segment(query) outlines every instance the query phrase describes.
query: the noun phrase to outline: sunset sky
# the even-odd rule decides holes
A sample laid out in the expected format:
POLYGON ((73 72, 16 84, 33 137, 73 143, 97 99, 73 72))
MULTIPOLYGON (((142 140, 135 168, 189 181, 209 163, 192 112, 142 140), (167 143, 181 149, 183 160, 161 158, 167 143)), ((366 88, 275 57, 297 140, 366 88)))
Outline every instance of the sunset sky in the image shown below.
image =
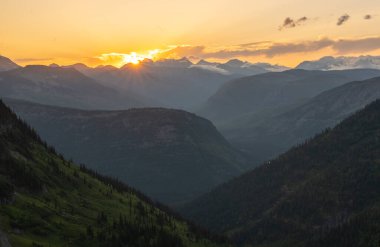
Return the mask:
POLYGON ((293 66, 304 60, 315 59, 327 55, 380 55, 380 0, 322 0, 316 1, 294 0, 194 0, 190 1, 178 0, 37 0, 0 0, 0 54, 8 57, 20 64, 48 64, 52 63, 67 64, 78 62, 83 62, 93 66, 110 63, 119 66, 124 62, 132 61, 145 57, 156 59, 163 58, 179 58, 185 56, 197 59, 203 58, 213 61, 223 61, 234 58, 255 62, 267 62, 293 66))

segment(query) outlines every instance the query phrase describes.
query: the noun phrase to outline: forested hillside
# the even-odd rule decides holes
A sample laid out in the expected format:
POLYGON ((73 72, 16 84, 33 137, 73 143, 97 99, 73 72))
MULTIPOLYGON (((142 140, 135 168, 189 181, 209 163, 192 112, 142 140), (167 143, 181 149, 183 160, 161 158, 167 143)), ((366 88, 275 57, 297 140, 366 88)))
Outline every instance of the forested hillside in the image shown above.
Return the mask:
POLYGON ((13 247, 68 246, 143 246, 219 246, 212 243, 208 234, 175 216, 164 207, 151 201, 143 195, 115 179, 104 177, 84 167, 80 167, 66 160, 43 142, 34 131, 16 117, 4 104, 0 101, 0 228, 7 236, 0 235, 1 242, 5 243, 7 238, 13 247))
POLYGON ((380 101, 376 101, 361 111, 344 121, 332 130, 327 130, 302 145, 295 147, 277 158, 262 165, 256 169, 219 187, 215 190, 181 209, 182 213, 197 222, 215 231, 229 235, 239 244, 249 244, 253 246, 324 246, 369 246, 378 247, 380 242, 380 101))
POLYGON ((66 156, 87 165, 100 173, 116 177, 139 189, 151 197, 167 204, 176 204, 190 201, 229 179, 242 173, 245 162, 244 157, 231 146, 217 130, 210 121, 185 111, 161 108, 151 108, 133 109, 122 111, 86 111, 42 105, 29 102, 14 100, 6 100, 10 107, 29 124, 35 128, 42 137, 66 156))

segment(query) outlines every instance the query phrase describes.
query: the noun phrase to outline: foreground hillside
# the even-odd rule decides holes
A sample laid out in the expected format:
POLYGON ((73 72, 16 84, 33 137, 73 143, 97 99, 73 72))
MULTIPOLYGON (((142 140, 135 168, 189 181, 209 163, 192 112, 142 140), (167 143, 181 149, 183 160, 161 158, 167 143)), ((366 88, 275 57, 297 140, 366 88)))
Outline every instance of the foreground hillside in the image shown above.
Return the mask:
POLYGON ((85 111, 40 105, 31 103, 12 100, 6 100, 16 113, 34 127, 41 136, 68 157, 80 162, 84 163, 102 173, 117 177, 154 198, 169 204, 185 202, 209 191, 214 187, 241 173, 244 159, 240 154, 236 152, 209 121, 184 111, 156 108, 133 109, 125 111, 85 111))
POLYGON ((253 246, 325 246, 379 246, 380 236, 380 101, 377 101, 344 121, 332 130, 328 130, 302 145, 294 148, 276 159, 266 163, 254 170, 219 187, 212 192, 189 204, 181 209, 183 214, 212 230, 229 234, 238 244, 249 244, 253 246))
POLYGON ((94 246, 166 246, 217 246, 208 240, 195 228, 173 216, 127 186, 115 180, 103 177, 83 167, 79 167, 57 155, 52 148, 48 148, 30 128, 16 118, 16 116, 0 101, 0 244, 7 246, 9 242, 14 247, 33 247, 94 246))

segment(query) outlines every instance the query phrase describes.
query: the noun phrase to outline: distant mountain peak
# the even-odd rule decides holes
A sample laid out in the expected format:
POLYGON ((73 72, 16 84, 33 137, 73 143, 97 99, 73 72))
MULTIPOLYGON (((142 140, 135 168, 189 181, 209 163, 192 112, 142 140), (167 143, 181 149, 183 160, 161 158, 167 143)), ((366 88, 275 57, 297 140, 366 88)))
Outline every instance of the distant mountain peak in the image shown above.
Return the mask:
POLYGON ((219 63, 215 63, 209 62, 203 59, 199 60, 196 64, 197 65, 215 65, 219 63))
POLYGON ((100 69, 104 71, 118 70, 118 68, 112 65, 100 65, 95 68, 96 69, 100 69))
POLYGON ((188 59, 189 58, 184 57, 180 59, 161 59, 154 62, 155 67, 156 66, 171 67, 189 67, 194 64, 188 59))
POLYGON ((297 69, 314 70, 335 70, 358 69, 365 69, 363 68, 372 69, 380 69, 380 56, 371 56, 368 55, 364 56, 353 57, 345 56, 341 56, 337 57, 329 56, 322 57, 321 59, 312 61, 305 61, 301 63, 296 67, 297 69))
POLYGON ((6 71, 14 69, 21 67, 18 65, 10 59, 6 57, 0 55, 0 72, 2 71, 6 71))
POLYGON ((49 67, 51 67, 55 68, 60 67, 58 64, 54 63, 50 64, 49 67))
POLYGON ((60 73, 67 74, 71 73, 80 74, 82 75, 79 71, 72 67, 49 66, 43 65, 28 65, 23 68, 22 69, 24 73, 33 73, 42 75, 42 74, 46 73, 50 74, 55 73, 60 73))
POLYGON ((76 68, 81 69, 89 69, 90 67, 83 63, 76 63, 67 67, 72 67, 78 69, 76 68))
POLYGON ((247 63, 248 62, 244 62, 238 59, 232 59, 223 64, 234 67, 241 67, 247 63))

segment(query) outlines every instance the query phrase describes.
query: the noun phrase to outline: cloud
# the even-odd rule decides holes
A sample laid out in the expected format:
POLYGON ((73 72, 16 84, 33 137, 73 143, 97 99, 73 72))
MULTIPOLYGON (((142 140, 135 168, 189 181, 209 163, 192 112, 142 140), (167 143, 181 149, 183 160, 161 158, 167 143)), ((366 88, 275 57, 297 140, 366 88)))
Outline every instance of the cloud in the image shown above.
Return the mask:
POLYGON ((243 47, 249 47, 261 45, 264 45, 272 43, 273 42, 267 41, 258 41, 260 42, 256 42, 246 43, 238 45, 238 46, 243 47))
POLYGON ((53 58, 20 58, 18 59, 14 59, 15 62, 25 63, 32 62, 42 62, 51 61, 55 59, 53 58))
POLYGON ((125 53, 108 53, 102 54, 94 58, 102 62, 100 63, 112 64, 120 67, 121 66, 125 64, 131 63, 136 64, 146 59, 153 59, 161 51, 158 49, 154 50, 151 50, 144 54, 136 53, 137 52, 125 53))
MULTIPOLYGON (((220 48, 216 50, 212 50, 208 49, 204 46, 185 46, 187 47, 180 46, 165 52, 174 58, 180 58, 184 56, 194 56, 205 59, 229 59, 239 57, 243 57, 264 56, 270 58, 283 55, 291 54, 316 52, 325 49, 329 49, 338 54, 361 53, 373 51, 380 49, 380 36, 378 37, 367 37, 355 39, 336 39, 324 38, 316 40, 312 40, 297 42, 283 42, 281 43, 277 42, 271 43, 266 41, 264 42, 256 42, 224 48, 220 48), (178 54, 180 55, 176 57, 172 55, 178 54), (194 50, 195 54, 192 53, 194 50)), ((164 57, 162 53, 159 57, 164 57)))
POLYGON ((305 16, 300 18, 296 20, 295 20, 289 17, 286 18, 283 23, 279 28, 279 30, 282 30, 286 28, 293 28, 297 26, 301 25, 305 22, 308 21, 308 18, 305 16))
POLYGON ((364 19, 367 20, 371 20, 372 19, 372 15, 368 14, 364 16, 364 19))
POLYGON ((205 46, 193 46, 185 45, 181 45, 179 46, 175 46, 174 48, 168 49, 162 52, 158 55, 158 57, 167 58, 176 58, 189 57, 191 56, 196 57, 200 57, 204 54, 205 46))
POLYGON ((337 41, 336 40, 332 46, 333 49, 339 53, 360 53, 372 51, 380 49, 380 37, 367 37, 369 38, 353 39, 341 39, 337 41))
POLYGON ((303 17, 302 17, 299 19, 298 19, 296 23, 299 24, 308 20, 309 19, 305 16, 303 17))
POLYGON ((269 57, 294 53, 298 53, 316 51, 326 48, 330 46, 335 42, 331 40, 326 38, 320 40, 295 43, 274 43, 265 48, 260 47, 259 49, 252 49, 230 50, 225 49, 215 52, 204 54, 209 58, 218 58, 222 59, 236 57, 264 56, 269 57))
POLYGON ((275 43, 267 49, 261 51, 262 55, 264 55, 268 57, 274 57, 274 56, 287 54, 294 53, 298 53, 309 52, 318 51, 322 49, 326 48, 332 45, 333 41, 327 38, 323 38, 323 39, 312 41, 307 41, 296 43, 275 43))
POLYGON ((340 26, 342 25, 350 19, 350 15, 346 14, 344 15, 343 15, 338 18, 337 25, 340 26))
MULTIPOLYGON (((297 42, 271 42, 267 41, 259 42, 255 42, 237 45, 225 47, 207 47, 202 45, 194 46, 186 45, 172 46, 162 50, 154 50, 154 55, 151 59, 163 59, 171 58, 176 59, 184 57, 195 57, 198 59, 227 59, 249 57, 263 57, 272 58, 278 56, 293 54, 311 53, 320 51, 328 48, 330 53, 342 55, 353 54, 362 54, 368 52, 380 50, 380 36, 368 37, 346 39, 332 39, 327 37, 315 40, 309 40, 297 42)), ((149 54, 142 55, 140 54, 127 54, 111 53, 109 54, 103 54, 92 59, 91 64, 107 64, 122 65, 126 63, 126 59, 131 57, 141 59, 146 58, 149 54)), ((216 70, 211 66, 198 66, 198 68, 209 70, 216 70)), ((218 70, 219 73, 225 73, 224 71, 218 70)))

